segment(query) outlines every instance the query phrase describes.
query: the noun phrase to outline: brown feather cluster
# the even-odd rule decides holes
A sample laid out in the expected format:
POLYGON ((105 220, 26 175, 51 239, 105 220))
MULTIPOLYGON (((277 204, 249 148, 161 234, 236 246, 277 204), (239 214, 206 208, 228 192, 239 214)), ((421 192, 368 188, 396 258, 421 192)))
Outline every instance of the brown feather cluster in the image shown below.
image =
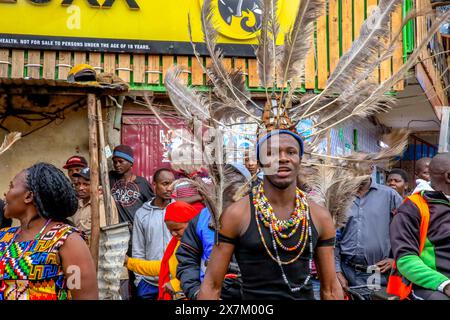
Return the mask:
POLYGON ((11 132, 6 135, 2 144, 0 147, 0 155, 1 155, 9 149, 11 148, 14 143, 18 141, 21 137, 21 133, 19 132, 11 132))
POLYGON ((305 177, 304 184, 309 188, 308 198, 313 201, 329 210, 335 223, 335 227, 338 228, 342 227, 347 221, 347 214, 360 187, 362 183, 366 182, 369 176, 363 175, 355 175, 352 170, 347 170, 344 168, 337 168, 322 166, 313 167, 313 172, 305 177))
MULTIPOLYGON (((392 14, 402 4, 403 0, 379 0, 378 6, 362 25, 359 34, 348 51, 344 53, 330 76, 324 89, 317 95, 302 96, 295 90, 301 82, 307 53, 310 47, 317 19, 326 12, 327 0, 300 0, 294 24, 285 34, 279 35, 278 0, 261 0, 262 10, 262 25, 258 35, 259 44, 255 52, 258 62, 258 73, 265 90, 266 101, 264 110, 252 99, 245 85, 245 78, 241 70, 228 70, 223 62, 222 52, 216 48, 218 33, 214 26, 214 11, 217 1, 205 0, 201 11, 201 24, 206 48, 211 59, 211 66, 205 67, 192 39, 190 19, 188 26, 194 53, 205 73, 211 86, 210 92, 197 92, 179 81, 180 69, 168 70, 165 80, 167 91, 179 115, 191 123, 200 122, 218 133, 239 123, 255 123, 259 131, 277 129, 288 124, 295 128, 300 121, 307 119, 312 121, 313 127, 298 133, 306 138, 304 162, 314 170, 303 178, 318 201, 326 206, 334 216, 337 225, 341 225, 345 219, 342 217, 359 184, 364 180, 371 165, 385 163, 402 153, 407 143, 408 133, 396 131, 382 139, 389 147, 374 154, 356 153, 346 157, 337 157, 316 153, 321 142, 332 128, 344 126, 355 119, 366 118, 375 114, 387 111, 395 105, 395 97, 388 94, 397 82, 405 78, 418 59, 420 51, 425 47, 444 21, 450 17, 450 11, 434 19, 424 39, 408 57, 405 63, 382 83, 374 82, 370 76, 384 61, 389 60, 399 43, 398 38, 405 23, 416 16, 430 12, 417 12, 407 15, 401 26, 392 31, 392 14), (278 39, 284 38, 283 45, 277 44, 278 39)), ((205 142, 198 138, 193 139, 203 149, 207 159, 206 167, 213 179, 213 194, 207 199, 217 223, 226 202, 223 195, 228 180, 223 165, 225 157, 223 152, 210 146, 214 145, 223 151, 223 138, 219 133, 212 142, 205 142)))

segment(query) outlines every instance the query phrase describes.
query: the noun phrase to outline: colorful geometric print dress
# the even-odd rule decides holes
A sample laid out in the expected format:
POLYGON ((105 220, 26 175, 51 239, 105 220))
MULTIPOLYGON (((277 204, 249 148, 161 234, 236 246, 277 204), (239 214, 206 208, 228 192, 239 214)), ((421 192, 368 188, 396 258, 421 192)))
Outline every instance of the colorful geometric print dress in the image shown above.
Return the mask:
POLYGON ((41 236, 40 234, 46 228, 44 227, 34 240, 19 242, 13 242, 17 234, 18 227, 5 228, 0 230, 0 300, 63 300, 70 299, 70 293, 67 287, 66 280, 60 260, 58 252, 60 248, 64 243, 68 236, 75 232, 79 233, 86 240, 85 235, 76 228, 62 223, 55 225, 47 232, 41 236))

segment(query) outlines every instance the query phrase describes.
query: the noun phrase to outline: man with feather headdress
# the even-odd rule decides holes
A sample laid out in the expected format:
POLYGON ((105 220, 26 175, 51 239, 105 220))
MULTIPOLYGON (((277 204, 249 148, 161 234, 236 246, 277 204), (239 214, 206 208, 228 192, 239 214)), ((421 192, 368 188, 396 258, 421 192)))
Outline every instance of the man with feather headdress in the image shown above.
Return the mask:
POLYGON ((297 186, 297 177, 303 152, 303 142, 299 134, 286 130, 276 130, 263 135, 258 142, 258 160, 266 174, 261 184, 253 188, 252 192, 225 210, 221 217, 221 227, 219 237, 219 245, 215 247, 212 253, 204 281, 200 290, 199 299, 218 299, 220 295, 221 285, 233 252, 241 269, 243 284, 243 299, 314 299, 310 280, 312 271, 313 256, 321 278, 321 299, 343 299, 342 290, 335 276, 333 258, 335 230, 330 213, 324 208, 306 199, 305 195, 297 186), (277 144, 278 153, 270 153, 275 140, 277 144))
MULTIPOLYGON (((228 70, 223 63, 221 51, 216 48, 218 33, 213 24, 213 0, 205 0, 201 11, 201 22, 206 48, 211 59, 211 65, 205 68, 194 43, 191 39, 195 56, 212 84, 210 93, 206 94, 192 90, 178 79, 182 70, 176 67, 167 71, 164 85, 177 112, 194 126, 194 140, 203 147, 205 141, 195 135, 195 123, 200 123, 215 133, 212 145, 205 148, 206 167, 213 183, 204 201, 214 219, 217 245, 214 247, 198 299, 217 299, 230 257, 234 251, 242 273, 244 298, 277 299, 312 299, 311 279, 312 259, 316 258, 321 284, 321 298, 326 299, 342 299, 342 289, 337 279, 334 261, 335 225, 352 202, 354 194, 366 176, 353 170, 360 163, 383 161, 390 159, 403 149, 407 135, 403 134, 389 149, 375 154, 350 156, 343 159, 317 153, 319 145, 332 127, 347 125, 350 120, 367 117, 391 109, 396 98, 384 94, 406 76, 407 72, 416 63, 420 50, 425 47, 442 22, 450 16, 448 12, 435 20, 424 39, 401 67, 382 83, 375 83, 370 75, 385 61, 391 58, 398 42, 402 27, 391 37, 391 14, 402 5, 403 0, 380 0, 378 7, 361 27, 359 35, 348 52, 342 56, 320 94, 302 99, 296 90, 303 82, 305 59, 310 48, 316 20, 325 12, 326 0, 301 0, 293 26, 286 32, 283 45, 278 45, 280 29, 277 17, 277 0, 261 0, 262 19, 256 52, 260 82, 265 91, 266 101, 264 109, 255 103, 246 88, 242 70, 228 70), (229 181, 223 169, 224 150, 223 131, 240 122, 257 124, 258 132, 258 161, 265 174, 262 183, 254 187, 251 192, 224 210, 223 191, 229 181), (301 162, 316 169, 317 175, 308 175, 313 196, 307 195, 296 186, 301 162), (297 124, 306 118, 312 122, 312 127, 296 133, 297 124)), ((159 113, 148 103, 153 112, 159 113)), ((415 12, 406 18, 414 18, 415 12)))

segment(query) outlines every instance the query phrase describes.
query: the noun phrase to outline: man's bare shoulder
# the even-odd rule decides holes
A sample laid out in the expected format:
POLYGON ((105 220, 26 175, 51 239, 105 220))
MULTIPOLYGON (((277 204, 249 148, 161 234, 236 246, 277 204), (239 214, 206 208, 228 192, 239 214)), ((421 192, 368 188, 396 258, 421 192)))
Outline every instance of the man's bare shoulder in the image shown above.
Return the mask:
POLYGON ((330 229, 330 227, 334 227, 333 219, 332 218, 331 214, 328 209, 311 200, 308 199, 308 205, 309 203, 311 217, 316 228, 320 235, 322 235, 323 234, 325 230, 330 229))
POLYGON ((326 218, 331 217, 331 215, 328 209, 312 200, 308 199, 308 206, 309 204, 311 214, 315 216, 315 217, 319 219, 323 218, 322 219, 326 218))
POLYGON ((242 234, 242 231, 247 229, 249 222, 250 213, 249 215, 248 213, 250 209, 249 198, 250 197, 246 196, 231 205, 222 213, 220 220, 221 222, 221 233, 233 239, 237 237, 242 234))
POLYGON ((247 195, 237 201, 233 203, 225 209, 222 215, 222 217, 224 217, 232 219, 237 218, 241 219, 242 218, 243 212, 247 212, 249 209, 249 196, 247 195))

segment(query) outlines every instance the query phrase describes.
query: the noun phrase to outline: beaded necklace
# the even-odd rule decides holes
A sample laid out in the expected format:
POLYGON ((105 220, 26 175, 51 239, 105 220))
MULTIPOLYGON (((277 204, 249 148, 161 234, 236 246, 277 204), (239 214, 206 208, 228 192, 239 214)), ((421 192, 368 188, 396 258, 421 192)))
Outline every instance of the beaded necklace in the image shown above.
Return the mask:
POLYGON ((270 225, 275 232, 271 232, 275 239, 275 240, 279 247, 286 251, 292 251, 297 250, 301 245, 301 253, 304 250, 307 240, 308 219, 306 218, 307 206, 304 194, 298 189, 296 193, 296 206, 289 220, 281 220, 277 218, 273 210, 273 209, 264 193, 263 184, 261 184, 258 193, 254 199, 254 203, 259 218, 266 228, 270 225), (293 246, 287 247, 282 243, 281 239, 290 239, 298 230, 301 224, 301 229, 298 242, 293 246), (289 232, 289 228, 293 229, 289 232))
POLYGON ((276 217, 270 204, 267 198, 264 194, 263 183, 261 183, 258 190, 256 186, 253 190, 253 203, 255 206, 255 217, 260 237, 265 248, 270 257, 279 265, 282 274, 283 280, 289 288, 291 292, 296 292, 301 290, 308 283, 311 278, 312 271, 313 249, 312 233, 308 206, 306 202, 306 196, 297 187, 296 194, 296 206, 289 220, 280 220, 276 217), (297 287, 291 287, 284 270, 283 265, 287 265, 297 261, 304 251, 304 250, 309 239, 309 245, 310 255, 308 264, 309 270, 308 274, 303 284, 297 287), (292 247, 285 247, 278 236, 284 239, 292 237, 298 229, 301 222, 302 228, 298 243, 292 247), (286 251, 292 251, 297 249, 301 246, 298 254, 292 259, 288 261, 281 261, 278 249, 278 246, 286 251), (265 227, 269 229, 273 246, 275 253, 275 258, 267 245, 260 226, 261 222, 265 227), (287 234, 281 233, 288 230, 290 226, 293 230, 287 234))

